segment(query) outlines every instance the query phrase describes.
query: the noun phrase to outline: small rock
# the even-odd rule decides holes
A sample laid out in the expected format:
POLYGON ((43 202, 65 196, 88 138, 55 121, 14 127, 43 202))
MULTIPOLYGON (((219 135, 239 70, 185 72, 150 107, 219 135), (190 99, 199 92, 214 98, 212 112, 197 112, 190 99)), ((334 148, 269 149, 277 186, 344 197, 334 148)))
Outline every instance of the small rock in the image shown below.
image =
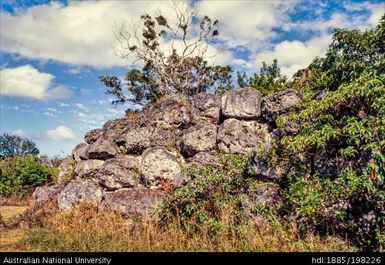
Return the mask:
POLYGON ((103 192, 101 188, 96 183, 91 181, 73 180, 62 190, 58 196, 58 205, 60 210, 70 209, 75 205, 81 203, 90 203, 98 205, 101 201, 103 192))
POLYGON ((96 159, 105 160, 116 157, 118 155, 119 151, 119 150, 116 144, 106 139, 98 139, 97 141, 90 145, 89 149, 88 150, 88 155, 89 159, 96 159))
POLYGON ((246 121, 234 119, 226 119, 223 124, 219 127, 217 139, 219 149, 223 152, 228 153, 249 153, 255 151, 266 150, 270 148, 271 142, 271 136, 268 130, 268 125, 259 123, 256 121, 246 121))
POLYGON ((219 160, 219 154, 214 154, 205 152, 201 152, 188 159, 188 161, 190 165, 194 165, 200 167, 211 166, 220 167, 222 166, 219 160))
POLYGON ((176 177, 172 180, 171 184, 175 190, 185 185, 189 182, 191 181, 191 177, 181 173, 180 173, 175 176, 176 177))
POLYGON ((32 195, 34 199, 35 199, 37 203, 43 203, 54 199, 58 193, 62 190, 63 187, 58 185, 53 185, 55 186, 45 186, 37 187, 32 195))
POLYGON ((143 177, 146 184, 154 188, 159 184, 158 181, 172 181, 175 177, 175 176, 181 172, 181 167, 176 157, 169 151, 165 148, 161 147, 153 147, 155 148, 150 148, 144 151, 142 157, 142 165, 141 172, 143 177))
POLYGON ((124 188, 128 188, 137 186, 140 178, 139 169, 141 162, 141 158, 132 156, 118 156, 120 157, 110 159, 105 161, 98 172, 99 181, 101 185, 102 185, 110 190, 114 190, 124 188))
POLYGON ((76 165, 74 171, 74 176, 76 176, 78 178, 83 178, 96 177, 99 170, 104 162, 103 160, 80 160, 76 165))
POLYGON ((231 90, 225 93, 222 98, 222 113, 225 117, 232 118, 248 119, 260 117, 261 113, 261 94, 258 90, 248 87, 244 87, 246 88, 242 88, 231 90))
POLYGON ((217 148, 216 142, 217 134, 217 126, 213 124, 208 124, 203 126, 193 127, 184 131, 183 131, 179 146, 181 151, 184 155, 189 157, 194 155, 199 152, 207 152, 217 148))
POLYGON ((206 123, 218 124, 220 116, 221 106, 221 99, 217 96, 213 94, 203 92, 194 96, 192 100, 192 106, 191 110, 192 122, 195 124, 208 124, 206 123))
POLYGON ((146 189, 121 189, 113 192, 107 192, 105 193, 103 201, 101 205, 101 209, 106 209, 122 213, 125 217, 142 216, 149 216, 156 206, 162 203, 164 197, 164 193, 160 191, 156 190, 146 189))

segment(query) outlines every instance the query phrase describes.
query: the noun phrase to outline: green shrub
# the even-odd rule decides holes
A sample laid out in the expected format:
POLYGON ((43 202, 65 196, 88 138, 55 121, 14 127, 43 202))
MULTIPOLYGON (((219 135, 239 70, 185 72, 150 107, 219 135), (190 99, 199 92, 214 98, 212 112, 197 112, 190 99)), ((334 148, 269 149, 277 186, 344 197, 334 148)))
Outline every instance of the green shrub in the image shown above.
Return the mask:
POLYGON ((24 192, 28 187, 38 186, 42 185, 48 181, 55 172, 55 168, 50 168, 43 163, 38 157, 34 156, 28 156, 24 157, 6 157, 0 160, 0 195, 4 196, 11 194, 19 194, 24 192))

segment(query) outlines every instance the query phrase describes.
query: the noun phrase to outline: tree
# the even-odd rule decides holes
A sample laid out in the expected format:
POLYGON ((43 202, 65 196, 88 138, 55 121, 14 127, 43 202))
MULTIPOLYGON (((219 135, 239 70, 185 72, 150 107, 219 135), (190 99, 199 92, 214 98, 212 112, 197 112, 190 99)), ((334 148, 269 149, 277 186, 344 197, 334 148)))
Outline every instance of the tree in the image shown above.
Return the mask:
POLYGON ((285 88, 288 82, 286 76, 281 75, 280 70, 276 59, 274 59, 273 63, 270 67, 263 61, 259 74, 255 73, 252 77, 248 77, 246 73, 241 74, 240 72, 237 72, 237 80, 240 87, 247 87, 245 86, 253 87, 261 91, 262 94, 265 95, 282 90, 285 88))
POLYGON ((119 45, 116 54, 122 58, 129 60, 135 63, 139 61, 145 65, 141 70, 133 69, 128 72, 125 78, 128 93, 124 92, 122 81, 115 76, 101 76, 100 80, 108 87, 106 93, 117 97, 113 104, 130 102, 142 105, 154 102, 165 95, 177 95, 189 98, 197 93, 208 91, 220 94, 227 90, 231 89, 231 67, 209 64, 207 60, 211 58, 208 53, 209 45, 214 42, 216 37, 219 33, 218 28, 219 22, 204 16, 198 24, 195 12, 191 10, 188 4, 174 2, 173 9, 175 13, 175 18, 169 19, 160 14, 154 18, 147 14, 141 16, 142 26, 132 31, 127 30, 125 25, 119 27, 116 33, 116 39, 119 45))
POLYGON ((22 156, 33 155, 37 155, 39 154, 39 150, 34 142, 28 138, 15 135, 11 135, 7 133, 4 133, 0 138, 0 156, 1 158, 5 157, 22 156))

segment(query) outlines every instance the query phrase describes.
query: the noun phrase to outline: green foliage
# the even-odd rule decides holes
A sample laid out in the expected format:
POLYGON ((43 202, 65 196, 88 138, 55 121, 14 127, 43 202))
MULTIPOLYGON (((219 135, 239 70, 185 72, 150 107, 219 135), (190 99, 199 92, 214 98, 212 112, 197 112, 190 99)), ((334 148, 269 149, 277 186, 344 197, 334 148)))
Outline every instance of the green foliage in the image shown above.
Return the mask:
POLYGON ((264 96, 272 93, 281 91, 285 89, 289 83, 286 76, 281 75, 280 70, 276 59, 275 58, 271 66, 269 66, 263 61, 259 74, 255 73, 252 77, 248 77, 246 73, 241 74, 240 72, 237 72, 237 80, 240 87, 253 87, 259 90, 264 96))
POLYGON ((38 157, 34 156, 28 156, 24 157, 7 157, 0 160, 0 195, 5 196, 11 194, 20 194, 24 192, 28 187, 38 186, 42 185, 47 182, 54 173, 55 168, 50 168, 45 165, 38 157))
POLYGON ((4 134, 0 136, 0 158, 10 156, 19 156, 34 155, 38 155, 39 151, 35 143, 31 140, 27 138, 15 135, 11 135, 7 133, 4 133, 4 134))
POLYGON ((230 224, 235 225, 245 220, 246 216, 240 206, 245 197, 242 192, 246 182, 244 173, 245 167, 249 159, 247 155, 223 155, 221 158, 222 168, 209 166, 203 168, 199 168, 194 166, 186 170, 185 174, 189 175, 193 180, 183 187, 177 190, 168 197, 163 204, 160 214, 162 221, 166 223, 173 218, 177 217, 187 230, 192 232, 199 228, 198 226, 192 227, 192 225, 198 225, 202 224, 209 225, 213 230, 222 229, 219 225, 224 215, 228 215, 230 224))

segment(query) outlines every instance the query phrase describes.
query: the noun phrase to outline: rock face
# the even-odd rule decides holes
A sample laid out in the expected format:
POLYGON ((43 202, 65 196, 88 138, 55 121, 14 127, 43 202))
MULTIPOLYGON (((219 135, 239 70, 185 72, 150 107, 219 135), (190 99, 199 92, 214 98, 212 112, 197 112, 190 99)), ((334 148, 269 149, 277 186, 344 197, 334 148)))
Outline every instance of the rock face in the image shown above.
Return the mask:
POLYGON ((181 152, 185 155, 189 157, 194 155, 199 152, 205 152, 210 151, 216 148, 217 126, 213 124, 203 125, 204 126, 193 127, 183 132, 180 143, 181 152))
POLYGON ((260 117, 261 113, 261 93, 257 90, 253 88, 249 88, 245 87, 247 88, 243 88, 231 90, 224 94, 222 98, 222 113, 225 117, 232 118, 248 119, 260 117))
POLYGON ((271 137, 268 131, 268 125, 259 123, 256 121, 246 121, 234 119, 228 119, 219 127, 218 134, 218 146, 221 151, 225 153, 235 153, 239 154, 268 149, 271 143, 271 137))
POLYGON ((163 129, 174 129, 187 126, 190 121, 190 117, 187 108, 179 101, 175 99, 171 98, 166 98, 157 102, 150 107, 148 113, 148 124, 155 127, 163 129))
POLYGON ((78 162, 82 160, 87 160, 88 158, 88 153, 89 145, 88 145, 84 143, 81 143, 75 147, 72 152, 72 155, 75 161, 78 162))
POLYGON ((89 144, 91 144, 95 142, 100 138, 103 136, 104 130, 102 129, 93 129, 86 133, 85 137, 85 142, 89 144))
POLYGON ((74 167, 74 162, 77 162, 71 157, 73 156, 69 156, 63 159, 63 160, 58 167, 59 172, 58 173, 57 178, 57 182, 59 185, 63 184, 68 180, 72 179, 73 175, 74 167))
POLYGON ((32 195, 34 199, 35 199, 37 203, 43 203, 53 199, 62 189, 64 187, 62 187, 58 185, 53 185, 55 186, 47 186, 37 187, 32 195))
POLYGON ((119 152, 119 150, 116 144, 106 139, 101 138, 89 146, 88 153, 88 158, 91 159, 95 159, 106 160, 117 156, 119 152))
POLYGON ((138 155, 142 154, 144 150, 150 147, 161 146, 166 146, 175 142, 175 135, 170 131, 165 130, 153 127, 141 127, 128 131, 125 137, 125 142, 124 153, 138 155))
POLYGON ((78 178, 85 178, 92 177, 96 177, 97 174, 104 161, 100 160, 80 160, 76 165, 74 171, 74 176, 78 178))
POLYGON ((118 156, 120 157, 110 159, 105 161, 102 165, 100 169, 97 174, 100 184, 110 190, 115 190, 123 188, 128 188, 133 187, 138 185, 140 176, 139 172, 140 158, 131 156, 118 156))
POLYGON ((210 93, 202 92, 193 97, 191 111, 192 122, 195 124, 205 124, 207 123, 218 124, 220 118, 221 106, 221 101, 219 97, 210 93))
POLYGON ((181 172, 181 168, 180 164, 175 156, 169 151, 165 148, 161 147, 153 147, 155 148, 150 148, 145 151, 142 156, 142 163, 141 172, 145 182, 148 186, 155 187, 159 181, 172 181, 175 177, 175 176, 181 172))
POLYGON ((122 189, 114 192, 109 192, 105 193, 101 208, 115 211, 119 212, 128 217, 140 215, 149 215, 154 208, 162 202, 164 196, 163 192, 157 190, 143 189, 122 189))
POLYGON ((62 190, 58 196, 58 203, 59 209, 63 210, 68 209, 79 203, 83 203, 100 204, 102 197, 102 190, 97 183, 91 181, 73 180, 62 190))
POLYGON ((287 111, 296 105, 302 99, 302 95, 297 91, 293 89, 287 89, 281 92, 274 93, 263 98, 262 105, 262 112, 265 119, 272 123, 278 118, 278 116, 287 111))

